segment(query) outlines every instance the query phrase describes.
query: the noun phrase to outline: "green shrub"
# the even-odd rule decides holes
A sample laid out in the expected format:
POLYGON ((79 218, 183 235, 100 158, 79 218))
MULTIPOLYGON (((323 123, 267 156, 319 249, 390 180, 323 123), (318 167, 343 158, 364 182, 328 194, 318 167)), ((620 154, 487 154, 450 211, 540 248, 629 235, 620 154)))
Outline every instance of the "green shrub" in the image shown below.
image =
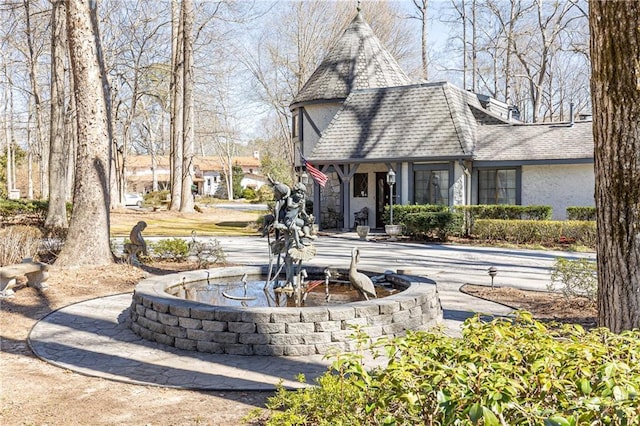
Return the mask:
POLYGON ((534 205, 530 206, 514 205, 465 205, 463 206, 455 206, 455 210, 468 214, 472 222, 478 219, 493 219, 516 220, 547 220, 551 218, 553 209, 549 206, 544 206, 534 205))
MULTIPOLYGON (((405 218, 408 214, 434 212, 449 212, 449 207, 445 205, 393 205, 393 224, 405 224, 405 218)), ((388 204, 384 208, 383 219, 384 223, 389 224, 390 222, 390 208, 388 204)))
POLYGON ((595 207, 590 207, 582 206, 584 207, 575 206, 571 206, 566 209, 567 220, 592 221, 596 221, 596 211, 595 207))
POLYGON ((268 425, 312 424, 317 425, 551 425, 640 425, 640 330, 615 335, 604 328, 587 331, 576 325, 550 328, 532 319, 529 313, 518 312, 514 319, 500 318, 488 323, 477 317, 465 321, 461 338, 448 337, 438 332, 409 332, 406 337, 374 344, 370 349, 379 353, 384 347, 387 362, 370 371, 363 367, 361 353, 341 354, 335 359, 331 370, 319 378, 316 386, 293 391, 280 390, 266 402, 269 411, 268 425))
POLYGON ((170 190, 161 190, 159 191, 155 191, 147 193, 143 196, 145 205, 154 206, 158 206, 162 205, 165 201, 170 199, 170 190))
POLYGON ((583 221, 551 221, 517 220, 501 220, 477 219, 473 227, 473 237, 481 240, 492 241, 503 241, 518 244, 538 244, 550 246, 561 244, 577 244, 594 248, 596 241, 596 231, 595 222, 583 221))
POLYGON ((256 192, 254 189, 250 188, 245 188, 242 190, 241 197, 247 200, 252 200, 256 198, 256 192))
POLYGON ((163 239, 156 241, 158 242, 148 244, 148 248, 152 251, 154 255, 162 259, 178 261, 183 261, 189 255, 189 245, 184 239, 176 238, 170 239, 163 239))
POLYGON ((582 259, 570 260, 559 256, 555 261, 551 277, 551 281, 547 286, 549 290, 556 291, 556 285, 560 283, 564 286, 561 289, 562 293, 567 297, 571 296, 584 297, 595 303, 597 295, 597 266, 595 262, 587 259, 582 259))
POLYGON ((454 211, 460 212, 464 215, 465 235, 470 235, 475 232, 474 227, 475 221, 481 219, 521 220, 550 220, 552 213, 552 207, 546 206, 496 205, 462 205, 454 207, 454 211))
POLYGON ((407 234, 414 237, 431 238, 436 238, 445 242, 449 235, 461 235, 463 218, 461 214, 456 213, 447 212, 425 212, 411 213, 404 215, 403 221, 407 234))
POLYGON ((4 222, 16 222, 11 219, 17 216, 25 216, 22 221, 24 223, 30 223, 39 226, 43 226, 47 214, 48 206, 48 201, 34 200, 14 200, 0 199, 0 219, 4 222))
POLYGON ((273 198, 274 194, 271 185, 267 185, 265 184, 260 187, 256 193, 256 200, 254 200, 258 202, 265 203, 263 202, 273 201, 273 198))

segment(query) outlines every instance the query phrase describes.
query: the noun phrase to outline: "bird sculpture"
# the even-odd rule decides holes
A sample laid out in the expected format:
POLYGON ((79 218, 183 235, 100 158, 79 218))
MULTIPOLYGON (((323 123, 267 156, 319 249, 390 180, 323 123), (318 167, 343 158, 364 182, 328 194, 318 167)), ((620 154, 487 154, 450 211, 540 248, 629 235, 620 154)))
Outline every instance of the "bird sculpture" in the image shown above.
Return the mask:
POLYGON ((368 276, 363 273, 357 271, 357 266, 359 258, 359 248, 353 248, 351 262, 349 272, 349 278, 350 282, 355 289, 367 300, 369 300, 369 296, 376 298, 376 293, 374 285, 372 281, 368 276))

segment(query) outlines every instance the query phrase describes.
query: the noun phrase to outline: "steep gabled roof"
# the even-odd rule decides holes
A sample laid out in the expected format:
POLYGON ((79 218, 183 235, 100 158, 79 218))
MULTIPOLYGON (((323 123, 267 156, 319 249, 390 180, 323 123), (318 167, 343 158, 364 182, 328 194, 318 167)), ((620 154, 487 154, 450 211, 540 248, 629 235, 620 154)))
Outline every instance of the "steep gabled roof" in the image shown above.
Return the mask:
POLYGON ((478 138, 479 142, 474 153, 474 160, 479 161, 492 161, 543 162, 574 160, 594 160, 594 149, 592 125, 591 120, 582 122, 576 122, 572 125, 568 123, 516 124, 485 126, 480 126, 478 130, 478 138))
POLYGON ((396 86, 411 84, 411 80, 404 72, 393 57, 382 45, 369 26, 359 12, 339 39, 330 50, 325 58, 292 101, 291 108, 300 103, 322 100, 344 100, 352 90, 396 86))
MULTIPOLYGON (((309 158, 318 162, 353 160, 368 161, 379 161, 402 158, 415 160, 424 159, 441 159, 472 158, 478 125, 471 108, 483 109, 476 96, 445 82, 439 82, 397 87, 353 91, 322 135, 309 158)), ((507 123, 498 117, 492 117, 497 122, 507 123)), ((485 113, 491 118, 490 111, 485 113)))

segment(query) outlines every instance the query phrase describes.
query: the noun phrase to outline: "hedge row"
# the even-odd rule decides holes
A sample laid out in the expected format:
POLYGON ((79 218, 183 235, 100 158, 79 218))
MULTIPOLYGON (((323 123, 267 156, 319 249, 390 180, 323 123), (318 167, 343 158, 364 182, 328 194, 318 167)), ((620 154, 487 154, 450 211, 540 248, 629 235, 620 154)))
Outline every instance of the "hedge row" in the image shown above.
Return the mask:
POLYGON ((481 219, 474 222, 472 236, 478 239, 492 241, 505 241, 520 244, 526 243, 546 245, 552 245, 566 243, 574 243, 590 247, 595 247, 596 241, 596 223, 592 221, 545 221, 523 220, 497 220, 481 219))
POLYGON ((567 207, 566 211, 567 215, 567 220, 596 221, 596 211, 595 207, 571 206, 572 207, 567 207))
POLYGON ((437 239, 444 241, 451 235, 461 235, 463 227, 463 223, 464 219, 462 214, 447 211, 445 212, 424 212, 412 213, 405 215, 403 223, 405 228, 406 234, 416 238, 437 239))
MULTIPOLYGON (((449 212, 450 210, 449 206, 445 205, 433 205, 427 204, 423 205, 393 205, 393 224, 406 224, 406 216, 410 214, 436 212, 449 212)), ((386 205, 384 210, 383 219, 384 223, 389 224, 390 222, 390 210, 388 205, 386 205)))
POLYGON ((472 222, 478 219, 493 219, 516 220, 549 220, 552 215, 552 207, 540 205, 525 206, 519 205, 465 205, 461 206, 455 206, 454 209, 459 212, 464 213, 469 219, 472 222))

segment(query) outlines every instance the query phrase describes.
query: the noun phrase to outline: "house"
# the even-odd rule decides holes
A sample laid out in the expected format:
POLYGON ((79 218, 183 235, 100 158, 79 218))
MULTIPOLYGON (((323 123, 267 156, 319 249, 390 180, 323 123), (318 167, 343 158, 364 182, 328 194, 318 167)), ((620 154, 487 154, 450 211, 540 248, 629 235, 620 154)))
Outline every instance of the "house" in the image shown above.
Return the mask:
MULTIPOLYGON (((155 156, 155 167, 152 167, 152 156, 138 155, 127 157, 127 187, 128 191, 145 193, 152 190, 155 178, 159 189, 168 189, 170 185, 170 165, 168 156, 155 156)), ((202 156, 194 158, 194 175, 193 180, 198 189, 198 194, 202 195, 224 197, 223 172, 224 168, 219 157, 209 156, 202 156)), ((258 155, 254 153, 254 156, 232 157, 232 163, 241 167, 243 172, 243 178, 241 182, 242 188, 258 189, 267 182, 267 178, 261 175, 260 168, 260 161, 258 155)))
POLYGON ((308 161, 330 177, 324 189, 315 184, 313 191, 314 212, 321 228, 333 227, 347 229, 354 227, 355 213, 366 207, 369 213, 369 225, 375 227, 383 227, 382 214, 393 190, 394 204, 443 204, 451 206, 470 204, 543 204, 552 206, 554 218, 564 219, 566 207, 594 205, 593 139, 591 122, 524 124, 517 121, 517 110, 502 102, 463 90, 447 82, 412 82, 380 43, 359 12, 291 103, 293 142, 308 161), (397 177, 394 185, 387 184, 387 174, 392 169, 397 177))

